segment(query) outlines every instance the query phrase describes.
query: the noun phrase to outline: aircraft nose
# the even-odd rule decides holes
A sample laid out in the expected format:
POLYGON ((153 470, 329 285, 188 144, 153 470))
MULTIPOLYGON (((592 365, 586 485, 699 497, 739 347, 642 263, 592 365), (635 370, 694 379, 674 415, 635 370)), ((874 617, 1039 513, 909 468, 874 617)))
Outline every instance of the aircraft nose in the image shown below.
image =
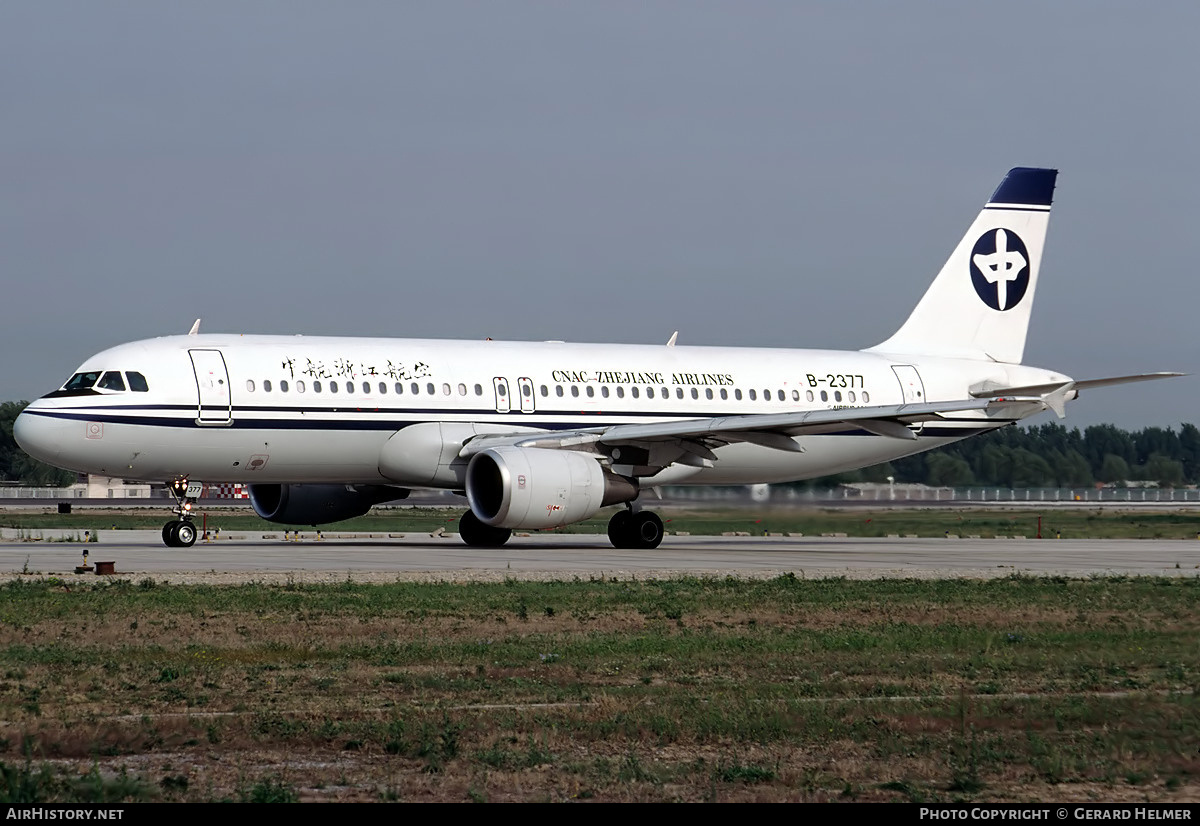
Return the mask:
POLYGON ((13 425, 13 436, 19 447, 30 456, 47 463, 53 464, 62 451, 62 436, 59 423, 55 420, 27 409, 19 414, 13 425))

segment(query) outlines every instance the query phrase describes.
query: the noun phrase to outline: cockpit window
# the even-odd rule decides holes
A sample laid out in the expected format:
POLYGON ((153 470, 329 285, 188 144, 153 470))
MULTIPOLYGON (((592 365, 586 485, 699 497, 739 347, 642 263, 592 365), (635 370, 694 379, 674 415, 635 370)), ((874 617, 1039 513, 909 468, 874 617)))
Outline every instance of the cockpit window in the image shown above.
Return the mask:
POLYGON ((86 372, 77 373, 64 385, 63 390, 71 391, 91 389, 94 386, 101 375, 101 371, 86 372))
POLYGON ((114 391, 125 391, 126 388, 120 372, 110 371, 105 373, 98 384, 98 388, 114 391))
POLYGON ((139 372, 126 371, 126 375, 130 390, 136 392, 148 392, 148 385, 144 376, 139 372))

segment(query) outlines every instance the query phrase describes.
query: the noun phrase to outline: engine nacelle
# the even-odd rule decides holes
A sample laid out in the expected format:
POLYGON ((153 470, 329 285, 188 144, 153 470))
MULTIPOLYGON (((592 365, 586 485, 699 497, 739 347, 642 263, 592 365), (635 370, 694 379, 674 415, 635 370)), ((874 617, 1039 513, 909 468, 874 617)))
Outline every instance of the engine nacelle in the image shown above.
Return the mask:
POLYGON ((373 505, 407 497, 409 491, 403 488, 369 485, 271 484, 253 484, 248 486, 250 502, 257 515, 270 522, 292 525, 321 525, 364 515, 373 505))
POLYGON ((534 448, 498 447, 484 450, 472 457, 466 474, 466 492, 473 513, 485 524, 495 527, 519 529, 538 529, 559 527, 589 518, 604 506, 632 500, 638 496, 637 482, 606 471, 595 457, 572 451, 534 448))

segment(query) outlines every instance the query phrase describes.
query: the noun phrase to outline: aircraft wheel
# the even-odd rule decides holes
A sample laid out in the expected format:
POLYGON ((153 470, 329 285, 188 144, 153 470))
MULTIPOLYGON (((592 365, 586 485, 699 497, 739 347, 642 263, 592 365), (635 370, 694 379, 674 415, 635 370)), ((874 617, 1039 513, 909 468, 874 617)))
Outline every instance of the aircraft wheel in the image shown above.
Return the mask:
POLYGON ((511 530, 489 526, 480 521, 471 510, 467 510, 460 519, 459 528, 460 536, 465 544, 474 547, 499 547, 504 545, 511 536, 511 530))
POLYGON ((632 546, 641 549, 653 549, 659 546, 664 536, 663 522, 654 512, 642 511, 633 515, 630 526, 633 542, 632 546))
POLYGON ((177 547, 191 547, 195 542, 197 538, 197 530, 193 523, 186 521, 182 521, 177 524, 174 533, 174 538, 177 547))
POLYGON ((611 544, 617 549, 626 549, 633 548, 632 513, 628 510, 622 509, 612 516, 609 522, 607 531, 611 544))
POLYGON ((164 544, 168 547, 177 547, 174 532, 179 522, 174 520, 165 524, 162 530, 162 539, 164 544))

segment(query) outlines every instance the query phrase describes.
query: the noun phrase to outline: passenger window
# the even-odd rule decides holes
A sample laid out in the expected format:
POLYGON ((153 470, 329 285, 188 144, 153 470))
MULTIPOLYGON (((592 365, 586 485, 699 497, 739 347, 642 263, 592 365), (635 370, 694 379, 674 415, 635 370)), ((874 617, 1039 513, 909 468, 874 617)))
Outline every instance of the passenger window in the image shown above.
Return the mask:
POLYGON ((271 384, 270 380, 263 380, 263 388, 264 392, 271 392, 271 384))
POLYGON ((313 387, 313 392, 318 394, 322 392, 322 383, 318 380, 314 380, 312 385, 313 387))
POLYGON ((856 395, 854 391, 848 391, 848 398, 849 402, 854 403, 856 400, 856 395))
POLYGON ((378 382, 378 391, 381 395, 385 395, 387 392, 387 388, 386 383, 382 382, 378 382))
POLYGON ((459 396, 467 396, 467 386, 463 383, 458 383, 458 392, 459 396))
POLYGON ((660 387, 660 397, 663 399, 669 399, 669 390, 665 387, 660 387))
POLYGON ((302 380, 296 382, 296 390, 299 394, 305 392, 305 384, 302 380))
POLYGON ((684 392, 682 387, 678 387, 676 390, 676 395, 677 399, 684 399, 684 392))
POLYGON ((735 389, 734 393, 735 399, 739 401, 742 400, 742 391, 739 389, 735 389))
POLYGON ((792 397, 793 401, 799 401, 800 397, 799 392, 798 390, 793 390, 792 393, 792 397))
POLYGON ((624 392, 624 388, 621 386, 616 386, 616 394, 618 398, 624 398, 625 393, 624 392))
POLYGON ((586 394, 589 398, 593 398, 595 394, 595 390, 593 386, 589 385, 585 389, 586 394))
POLYGON ((329 381, 329 389, 331 394, 337 394, 339 389, 337 381, 329 381))
POLYGON ((125 385, 120 373, 113 371, 104 373, 98 385, 99 388, 114 391, 125 391, 125 385))
POLYGON ((754 401, 757 399, 756 391, 753 389, 748 390, 749 400, 754 401))
POLYGON ((806 393, 806 400, 809 402, 813 402, 815 397, 812 390, 808 390, 806 393))
POLYGON ((540 385, 540 393, 543 398, 548 397, 549 391, 547 385, 540 385))
POLYGON ((841 391, 835 391, 834 396, 836 402, 841 402, 842 400, 842 395, 841 391))
POLYGON ((646 394, 647 398, 652 399, 654 398, 654 387, 646 387, 646 394))
POLYGON ((362 384, 362 393, 365 395, 370 394, 371 390, 369 382, 364 381, 362 384))
POLYGON ((564 393, 563 387, 560 385, 556 385, 556 396, 563 397, 564 393))
POLYGON ((398 395, 402 395, 404 391, 403 388, 403 384, 400 382, 396 382, 394 385, 394 392, 398 395))
POLYGON ((828 395, 827 391, 823 390, 820 393, 820 397, 822 402, 828 402, 828 395))
POLYGON ((442 387, 442 391, 444 396, 450 396, 452 392, 451 387, 449 383, 443 383, 442 387))
POLYGON ((579 389, 577 385, 572 385, 570 389, 571 395, 576 398, 579 396, 579 389))
POLYGON ((434 383, 428 383, 426 388, 429 395, 435 395, 436 392, 434 383))
POLYGON ((693 400, 698 399, 698 389, 696 388, 692 388, 691 391, 691 396, 693 400))
POLYGON ((255 388, 255 384, 253 380, 247 380, 246 387, 248 392, 254 392, 255 388))
POLYGON ((474 391, 476 396, 482 396, 482 386, 479 384, 474 384, 474 391))
POLYGON ((631 388, 631 394, 632 398, 639 398, 639 388, 635 386, 631 388))
POLYGON ((138 372, 127 371, 126 376, 128 381, 129 389, 135 392, 148 392, 148 383, 142 374, 138 372))
POLYGON ((763 391, 763 401, 771 401, 772 397, 771 391, 768 389, 763 391))
POLYGON ((728 400, 728 391, 723 388, 720 391, 720 396, 722 400, 728 400))
POLYGON ((284 393, 288 392, 289 386, 287 380, 280 380, 280 392, 284 393))
POLYGON ((782 402, 786 400, 785 391, 781 389, 777 390, 777 399, 782 402))
POLYGON ((413 382, 410 386, 411 393, 414 395, 419 395, 419 383, 413 382))
POLYGON ((601 396, 604 398, 608 398, 610 394, 609 388, 606 385, 601 387, 601 396))
POLYGON ((867 391, 862 391, 862 403, 869 403, 870 399, 867 391))
POLYGON ((711 388, 706 388, 705 395, 707 400, 712 400, 714 396, 713 392, 711 388))

